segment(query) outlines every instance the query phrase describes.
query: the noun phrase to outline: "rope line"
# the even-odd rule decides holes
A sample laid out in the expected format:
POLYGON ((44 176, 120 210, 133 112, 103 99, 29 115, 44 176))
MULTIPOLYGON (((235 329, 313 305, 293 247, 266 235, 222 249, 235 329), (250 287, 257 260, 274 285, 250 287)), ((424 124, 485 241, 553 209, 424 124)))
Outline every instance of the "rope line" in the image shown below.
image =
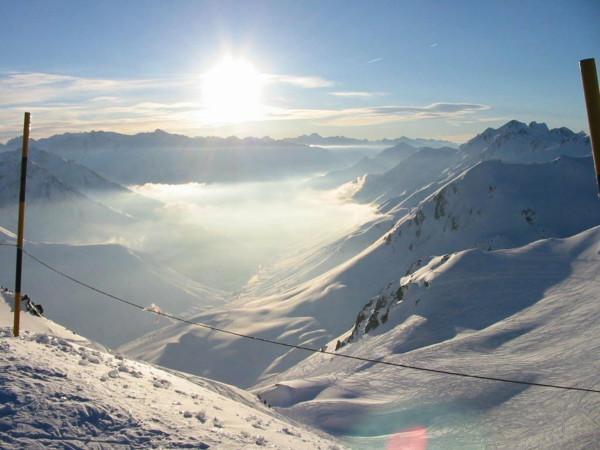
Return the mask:
MULTIPOLYGON (((84 282, 54 267, 25 250, 22 250, 26 255, 51 271, 81 286, 107 297, 142 311, 147 312, 173 320, 217 332, 242 338, 305 351, 313 353, 319 353, 341 358, 382 365, 412 370, 451 376, 482 380, 515 384, 564 390, 600 394, 600 390, 596 389, 552 384, 481 375, 412 365, 387 361, 380 359, 373 359, 329 351, 301 345, 287 343, 280 341, 241 333, 190 320, 154 309, 149 309, 139 304, 115 295, 84 282)), ((0 245, 15 245, 0 243, 0 245)))

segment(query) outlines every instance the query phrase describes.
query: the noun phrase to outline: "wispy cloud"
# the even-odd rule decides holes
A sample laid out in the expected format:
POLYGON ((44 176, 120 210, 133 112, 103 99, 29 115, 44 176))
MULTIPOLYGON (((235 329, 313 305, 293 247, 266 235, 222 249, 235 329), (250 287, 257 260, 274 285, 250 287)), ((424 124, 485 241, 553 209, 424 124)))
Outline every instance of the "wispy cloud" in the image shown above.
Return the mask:
POLYGON ((430 119, 457 119, 461 117, 490 109, 488 105, 468 103, 443 103, 439 102, 424 106, 384 106, 357 108, 335 109, 285 109, 271 110, 269 115, 272 120, 313 120, 323 125, 348 126, 362 126, 379 124, 391 122, 423 120, 430 119))
POLYGON ((189 84, 192 80, 183 78, 161 79, 110 79, 88 78, 46 73, 20 73, 15 72, 0 75, 0 104, 5 105, 46 102, 60 99, 64 100, 78 98, 88 98, 102 96, 112 96, 116 93, 120 94, 137 90, 162 89, 189 84))
POLYGON ((329 87, 333 86, 335 82, 316 76, 304 76, 284 75, 270 74, 266 76, 268 82, 286 84, 302 88, 311 89, 329 87))
MULTIPOLYGON (((96 101, 122 98, 127 94, 131 96, 137 93, 146 94, 151 91, 153 96, 158 92, 171 91, 198 87, 202 76, 201 74, 178 77, 135 79, 110 79, 81 77, 66 75, 34 72, 30 73, 9 72, 4 74, 0 73, 0 104, 4 108, 10 105, 37 104, 52 101, 66 101, 85 100, 96 101)), ((302 76, 282 74, 264 74, 266 82, 291 85, 295 87, 311 89, 334 86, 335 82, 316 76, 302 76)))
MULTIPOLYGON (((37 72, 0 72, 0 142, 16 135, 20 131, 23 110, 31 111, 34 116, 34 130, 39 136, 67 131, 79 131, 93 129, 108 129, 125 132, 134 132, 157 128, 164 128, 176 131, 196 129, 214 125, 207 122, 201 95, 202 74, 193 74, 177 77, 130 79, 95 78, 37 72)), ((283 74, 267 74, 267 83, 287 85, 294 88, 313 89, 334 86, 333 82, 317 76, 303 76, 283 74)))
POLYGON ((367 60, 367 64, 372 64, 377 63, 383 61, 383 58, 379 57, 380 58, 375 58, 368 61, 367 60))
POLYGON ((433 48, 434 48, 440 45, 439 44, 438 42, 432 42, 434 43, 430 43, 428 46, 428 47, 433 48))
POLYGON ((378 97, 383 96, 388 94, 381 92, 357 91, 336 91, 334 92, 329 92, 329 94, 335 96, 339 97, 358 98, 367 98, 378 97))

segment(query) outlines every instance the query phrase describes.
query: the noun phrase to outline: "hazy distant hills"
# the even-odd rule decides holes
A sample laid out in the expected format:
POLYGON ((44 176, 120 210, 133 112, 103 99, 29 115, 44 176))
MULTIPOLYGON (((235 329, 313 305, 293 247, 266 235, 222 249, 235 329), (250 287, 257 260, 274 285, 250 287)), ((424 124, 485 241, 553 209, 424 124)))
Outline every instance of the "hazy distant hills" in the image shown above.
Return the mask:
POLYGON ((351 166, 338 170, 332 171, 315 179, 310 185, 322 189, 329 189, 354 180, 367 174, 381 174, 391 169, 418 151, 418 148, 405 142, 400 142, 392 146, 371 157, 365 156, 351 166))
POLYGON ((317 133, 313 133, 309 135, 303 135, 293 138, 284 139, 284 141, 300 144, 322 146, 357 146, 374 145, 390 147, 399 144, 406 144, 415 147, 420 147, 427 146, 431 147, 454 146, 457 145, 449 141, 433 139, 411 138, 403 136, 399 138, 374 140, 349 138, 342 136, 323 137, 317 133))
MULTIPOLYGON (((354 151, 341 151, 319 148, 319 145, 375 147, 403 144, 414 146, 428 145, 433 147, 453 144, 437 140, 401 138, 390 140, 369 141, 342 137, 322 137, 316 134, 289 139, 277 140, 267 137, 260 138, 214 137, 192 137, 156 130, 152 132, 131 135, 100 131, 60 134, 30 142, 38 147, 84 165, 113 181, 123 184, 139 184, 147 182, 175 183, 194 182, 223 182, 274 179, 291 176, 296 176, 341 169, 355 162, 361 154, 354 151)), ((21 138, 14 138, 2 146, 2 150, 13 150, 20 146, 21 138)))
MULTIPOLYGON (((84 165, 111 180, 123 184, 140 184, 148 182, 167 183, 247 181, 270 179, 327 171, 348 164, 348 155, 319 148, 265 138, 226 138, 206 137, 192 138, 156 130, 155 132, 130 135, 108 132, 67 133, 33 141, 38 147, 84 165)), ((20 138, 7 142, 5 148, 18 147, 20 138)))

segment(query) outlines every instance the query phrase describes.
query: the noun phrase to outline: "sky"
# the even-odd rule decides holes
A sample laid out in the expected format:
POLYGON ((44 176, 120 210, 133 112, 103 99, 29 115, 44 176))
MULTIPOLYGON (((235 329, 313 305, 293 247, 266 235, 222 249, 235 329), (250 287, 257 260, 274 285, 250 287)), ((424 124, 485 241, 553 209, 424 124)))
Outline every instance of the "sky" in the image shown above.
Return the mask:
POLYGON ((20 133, 23 111, 32 111, 32 138, 70 131, 109 130, 130 133, 159 129, 191 135, 290 137, 312 132, 372 139, 401 136, 439 138, 461 142, 490 126, 498 126, 510 119, 541 122, 588 131, 578 61, 590 57, 600 59, 600 0, 408 1, 226 1, 62 1, 0 0, 0 143, 20 133))

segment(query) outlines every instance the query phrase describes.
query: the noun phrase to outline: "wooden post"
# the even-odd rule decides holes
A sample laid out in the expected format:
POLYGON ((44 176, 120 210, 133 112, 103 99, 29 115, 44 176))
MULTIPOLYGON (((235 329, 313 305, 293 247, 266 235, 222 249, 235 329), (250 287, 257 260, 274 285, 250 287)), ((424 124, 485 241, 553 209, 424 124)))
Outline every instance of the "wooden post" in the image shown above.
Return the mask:
POLYGON ((600 95, 595 60, 592 58, 580 60, 580 66, 586 104, 591 142, 595 168, 599 191, 600 193, 600 95))
POLYGON ((15 284, 15 291, 14 320, 13 333, 15 337, 19 336, 21 300, 21 279, 24 233, 25 205, 26 182, 28 155, 28 149, 30 126, 30 113, 25 111, 24 118, 24 124, 22 140, 22 154, 21 163, 20 186, 18 227, 16 265, 15 284))

